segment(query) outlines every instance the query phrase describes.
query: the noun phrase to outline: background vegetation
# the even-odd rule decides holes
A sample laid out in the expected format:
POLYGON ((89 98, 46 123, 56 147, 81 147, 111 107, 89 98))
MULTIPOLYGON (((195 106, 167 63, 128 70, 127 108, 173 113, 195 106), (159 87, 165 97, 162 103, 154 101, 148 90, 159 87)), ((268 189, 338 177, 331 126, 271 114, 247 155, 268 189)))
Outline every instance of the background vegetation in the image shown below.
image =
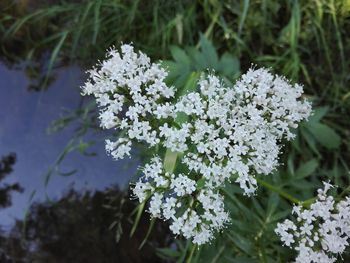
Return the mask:
MULTIPOLYGON (((104 52, 109 46, 131 41, 154 59, 162 59, 171 72, 169 81, 179 88, 195 78, 197 73, 208 68, 213 68, 230 83, 253 64, 260 66, 272 67, 273 71, 293 80, 304 84, 306 96, 313 102, 314 113, 309 122, 302 124, 297 131, 297 140, 287 144, 280 158, 281 165, 275 174, 259 180, 260 186, 257 196, 253 198, 243 197, 236 186, 229 185, 223 191, 227 198, 227 209, 231 212, 232 224, 211 244, 196 250, 191 262, 286 262, 295 256, 281 245, 273 231, 277 221, 283 220, 290 212, 294 200, 307 200, 313 197, 322 180, 330 180, 339 186, 339 193, 349 191, 350 179, 349 173, 350 155, 350 87, 350 0, 285 0, 281 1, 263 0, 228 0, 174 1, 156 0, 148 1, 86 0, 20 1, 16 3, 5 0, 0 3, 1 13, 0 18, 1 56, 8 64, 24 60, 31 61, 27 65, 29 75, 40 80, 37 88, 42 89, 48 85, 53 68, 70 63, 79 64, 83 67, 89 67, 104 56, 104 52)), ((191 244, 185 241, 177 240, 175 246, 158 249, 158 256, 183 262, 191 252, 191 244)), ((77 119, 86 128, 95 126, 94 107, 84 107, 57 122, 62 127, 77 119)), ((349 257, 349 252, 344 258, 345 262, 349 257)))

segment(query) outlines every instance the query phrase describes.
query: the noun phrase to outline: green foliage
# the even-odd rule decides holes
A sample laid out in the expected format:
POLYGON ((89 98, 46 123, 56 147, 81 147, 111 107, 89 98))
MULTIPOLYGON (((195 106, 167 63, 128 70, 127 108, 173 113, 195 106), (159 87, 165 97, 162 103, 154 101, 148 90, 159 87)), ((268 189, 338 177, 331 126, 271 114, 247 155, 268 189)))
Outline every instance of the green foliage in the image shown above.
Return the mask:
MULTIPOLYGON (((1 48, 3 55, 14 60, 14 55, 29 58, 37 57, 43 50, 51 49, 48 69, 48 73, 64 58, 89 64, 102 57, 107 47, 132 40, 135 45, 154 58, 166 59, 162 63, 170 70, 169 83, 181 90, 180 95, 195 90, 195 84, 203 71, 214 70, 228 83, 233 81, 253 63, 259 66, 272 67, 275 72, 304 84, 307 96, 313 103, 314 112, 308 122, 302 123, 296 131, 296 139, 286 143, 285 151, 280 158, 281 165, 275 174, 259 178, 260 187, 256 196, 252 198, 242 196, 240 189, 232 183, 221 190, 227 199, 226 207, 231 213, 232 222, 217 238, 212 244, 193 250, 193 246, 184 240, 176 240, 174 248, 165 247, 158 250, 159 256, 165 260, 176 260, 182 263, 194 251, 192 262, 232 262, 241 263, 264 262, 290 262, 294 257, 289 250, 281 246, 273 230, 277 222, 287 217, 294 202, 303 201, 306 206, 310 204, 322 180, 330 180, 347 193, 350 185, 349 167, 350 159, 350 94, 349 90, 350 18, 350 1, 334 0, 302 1, 295 0, 277 1, 266 0, 218 1, 164 1, 158 0, 142 1, 83 0, 71 2, 64 1, 19 13, 8 7, 0 18, 1 48), (13 46, 20 47, 18 52, 13 52, 13 46)), ((55 126, 58 130, 75 120, 83 119, 81 136, 95 121, 89 110, 79 110, 64 116, 55 126)), ((170 169, 175 169, 177 154, 168 153, 170 169)), ((180 125, 184 116, 178 116, 177 121, 180 125)), ((348 254, 343 257, 345 262, 349 261, 348 254)), ((86 150, 84 145, 78 149, 86 150)), ((197 187, 203 187, 199 181, 197 187)))
MULTIPOLYGON (((239 76, 240 68, 239 60, 232 55, 226 52, 220 58, 212 43, 202 35, 201 35, 198 48, 190 47, 183 49, 176 46, 171 46, 170 49, 172 57, 172 60, 164 61, 163 64, 169 71, 168 81, 179 88, 184 87, 186 92, 192 90, 187 87, 187 85, 193 86, 197 81, 193 74, 197 72, 213 71, 218 74, 229 83, 233 79, 239 76)), ((184 92, 179 93, 181 96, 184 92)))
POLYGON ((53 49, 50 62, 56 61, 58 53, 71 59, 80 59, 86 62, 95 63, 96 59, 102 57, 106 49, 112 45, 118 45, 122 42, 134 41, 137 46, 142 47, 149 53, 163 55, 168 51, 169 43, 193 43, 197 33, 192 31, 196 16, 195 9, 197 4, 186 1, 179 1, 173 2, 157 0, 153 1, 130 1, 96 0, 66 1, 60 0, 40 3, 36 4, 26 3, 22 6, 11 5, 9 0, 1 4, 7 15, 0 17, 1 30, 4 37, 2 43, 3 53, 13 59, 17 58, 11 52, 13 40, 19 42, 25 52, 23 55, 29 58, 37 56, 45 48, 53 49), (23 42, 24 38, 27 43, 23 42))
MULTIPOLYGON (((308 69, 302 63, 299 57, 299 47, 297 34, 301 34, 301 10, 298 2, 294 0, 292 10, 292 17, 282 32, 282 36, 288 35, 291 47, 286 54, 265 60, 267 56, 253 53, 256 57, 252 59, 267 66, 273 66, 276 71, 300 81, 304 80, 307 84, 306 89, 314 104, 314 111, 308 122, 303 122, 296 131, 296 139, 287 144, 285 153, 281 157, 281 167, 273 174, 258 180, 260 187, 256 197, 250 198, 242 196, 241 190, 233 184, 228 184, 226 188, 222 190, 226 200, 226 208, 230 211, 232 220, 230 225, 209 245, 204 246, 195 252, 192 262, 287 262, 296 257, 291 251, 283 247, 274 232, 277 222, 281 221, 290 215, 292 204, 301 202, 305 207, 314 201, 315 190, 321 186, 321 182, 330 180, 338 185, 342 190, 350 184, 349 171, 347 164, 350 160, 348 152, 340 149, 349 149, 349 142, 341 139, 343 134, 349 132, 350 123, 346 120, 339 120, 340 115, 333 111, 341 106, 341 111, 348 111, 347 107, 334 101, 339 99, 341 94, 332 92, 328 96, 324 96, 324 89, 318 86, 318 75, 313 76, 307 73, 308 69), (278 67, 279 63, 284 64, 282 68, 278 67), (325 105, 320 107, 316 105, 325 105)), ((235 79, 234 73, 239 71, 233 58, 230 63, 232 71, 228 73, 221 71, 218 65, 224 56, 219 60, 217 53, 210 51, 203 52, 202 43, 202 38, 198 49, 171 47, 173 60, 164 63, 170 70, 170 81, 177 87, 184 86, 191 72, 202 72, 209 68, 213 68, 222 76, 231 81, 235 79)), ((176 258, 179 263, 183 255, 190 256, 190 248, 183 243, 177 251, 171 250, 171 256, 176 258)), ((337 74, 333 72, 333 76, 338 75, 334 82, 341 80, 345 82, 345 74, 341 67, 337 74)), ((201 182, 197 182, 197 188, 201 188, 201 182)), ((308 66, 312 70, 318 65, 308 66)), ((240 50, 240 54, 244 54, 245 50, 240 50)), ((342 88, 343 95, 346 89, 342 88)), ((249 21, 249 17, 243 19, 249 21)))
POLYGON ((338 148, 340 144, 341 139, 340 138, 334 130, 328 126, 324 124, 318 123, 313 123, 311 122, 310 124, 306 126, 309 132, 314 136, 317 141, 318 142, 325 147, 330 148, 328 149, 338 148))

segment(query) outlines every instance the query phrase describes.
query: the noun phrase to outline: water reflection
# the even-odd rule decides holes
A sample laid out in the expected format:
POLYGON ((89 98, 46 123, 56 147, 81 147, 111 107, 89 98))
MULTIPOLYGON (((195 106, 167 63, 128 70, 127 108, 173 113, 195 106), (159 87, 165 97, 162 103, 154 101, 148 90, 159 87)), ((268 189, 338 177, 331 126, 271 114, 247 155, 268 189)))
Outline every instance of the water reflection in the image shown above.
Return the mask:
POLYGON ((21 187, 19 183, 14 183, 10 184, 6 183, 3 183, 3 180, 13 171, 13 167, 16 162, 16 156, 13 152, 1 158, 0 163, 0 209, 3 208, 7 207, 11 205, 11 193, 14 192, 23 192, 23 188, 21 187))
POLYGON ((1 153, 16 152, 5 156, 0 163, 0 262, 85 262, 162 262, 155 254, 155 247, 167 247, 172 242, 168 234, 168 226, 157 224, 142 250, 138 249, 146 235, 150 221, 148 215, 144 215, 133 238, 129 236, 133 221, 130 215, 136 204, 129 200, 129 195, 126 191, 130 177, 136 173, 139 160, 133 159, 116 162, 105 155, 103 139, 106 135, 102 134, 100 130, 81 128, 81 124, 76 123, 69 117, 69 125, 63 129, 56 123, 57 133, 48 135, 47 129, 53 121, 58 119, 63 109, 74 112, 85 103, 81 101, 79 87, 85 77, 80 67, 72 66, 55 70, 57 78, 46 91, 31 93, 27 88, 31 81, 28 77, 24 67, 18 66, 9 68, 0 63, 0 88, 3 95, 0 98, 1 111, 0 142, 1 153), (96 142, 87 149, 94 154, 82 155, 78 151, 74 151, 60 161, 59 171, 55 166, 46 186, 45 181, 48 171, 72 137, 78 132, 85 142, 96 142), (59 176, 73 170, 77 172, 69 176, 59 176))
MULTIPOLYGON (((81 99, 79 87, 86 77, 81 68, 75 65, 67 65, 67 59, 61 56, 47 78, 48 65, 53 47, 48 45, 42 48, 36 44, 46 37, 48 30, 46 21, 40 21, 39 25, 31 28, 23 27, 14 34, 3 39, 0 44, 0 106, 0 156, 15 151, 17 155, 9 154, 1 160, 0 167, 0 263, 45 262, 91 263, 100 262, 163 262, 156 256, 155 247, 168 247, 172 241, 168 234, 168 227, 157 223, 142 251, 138 249, 146 235, 150 221, 148 215, 143 216, 133 238, 128 237, 134 220, 130 216, 136 204, 129 200, 129 196, 126 191, 130 177, 135 174, 140 161, 136 158, 116 162, 105 155, 103 139, 108 136, 96 128, 96 119, 90 118, 91 123, 81 123, 82 119, 75 115, 83 113, 88 102, 81 99), (47 129, 54 120, 58 120, 53 127, 56 133, 48 135, 47 129), (67 145, 73 149, 65 158, 60 158, 67 149, 67 145), (82 147, 69 144, 73 136, 82 147), (84 146, 89 146, 87 154, 82 155, 79 151, 86 153, 84 146), (62 119, 62 111, 69 113, 62 119)), ((20 16, 29 8, 35 9, 35 5, 46 4, 47 1, 16 1, 6 0, 0 2, 0 8, 7 7, 6 13, 13 17, 20 16)), ((13 19, 4 20, 0 32, 10 27, 13 19)))
POLYGON ((79 87, 86 76, 78 66, 72 66, 56 70, 57 79, 52 84, 49 89, 43 92, 27 92, 29 81, 22 68, 8 68, 0 63, 0 88, 1 92, 0 101, 1 108, 0 115, 1 122, 0 129, 0 154, 5 154, 9 152, 16 152, 18 159, 14 170, 11 176, 4 180, 9 184, 18 183, 25 189, 22 194, 13 193, 13 205, 0 211, 0 222, 3 227, 10 227, 15 218, 22 219, 28 207, 31 196, 35 192, 33 201, 43 201, 48 199, 61 197, 63 190, 72 187, 76 190, 102 190, 111 185, 116 184, 122 186, 127 186, 131 175, 135 174, 139 161, 131 158, 117 163, 105 155, 103 139, 106 135, 93 130, 87 131, 83 139, 85 142, 94 141, 94 145, 89 148, 89 152, 97 153, 94 157, 82 155, 77 151, 73 151, 63 159, 60 165, 60 172, 66 173, 77 169, 77 173, 70 176, 61 176, 54 172, 46 186, 45 181, 47 172, 75 133, 78 124, 71 123, 71 125, 57 133, 47 135, 47 129, 52 121, 60 118, 63 109, 74 111, 82 104, 79 87))
POLYGON ((128 194, 115 187, 102 191, 81 193, 71 190, 60 199, 54 202, 37 203, 32 206, 25 221, 18 220, 12 229, 7 239, 1 238, 0 262, 65 262, 69 263, 124 262, 163 262, 155 255, 155 248, 169 246, 171 242, 167 226, 158 224, 154 228, 145 246, 140 250, 138 248, 145 236, 150 222, 148 215, 144 215, 138 228, 133 238, 128 238, 132 225, 129 215, 135 207, 135 203, 129 200, 128 194), (116 232, 111 230, 111 224, 123 232, 118 243, 116 243, 116 232))

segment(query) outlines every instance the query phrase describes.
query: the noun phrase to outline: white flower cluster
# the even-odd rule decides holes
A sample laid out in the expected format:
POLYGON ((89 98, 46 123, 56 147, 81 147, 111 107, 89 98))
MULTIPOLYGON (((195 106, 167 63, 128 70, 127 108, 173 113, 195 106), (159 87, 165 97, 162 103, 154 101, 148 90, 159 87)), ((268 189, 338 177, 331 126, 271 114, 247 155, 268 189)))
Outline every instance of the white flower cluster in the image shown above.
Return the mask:
POLYGON ((296 260, 297 263, 327 263, 336 262, 337 256, 343 253, 345 249, 349 244, 348 241, 350 237, 350 198, 348 197, 339 202, 335 202, 333 197, 327 195, 328 190, 333 186, 328 183, 324 183, 324 189, 318 189, 318 196, 316 201, 311 205, 310 209, 304 209, 298 205, 293 208, 293 212, 296 216, 296 222, 287 219, 282 223, 278 223, 275 232, 281 237, 281 241, 287 246, 295 249, 298 253, 296 260))
POLYGON ((227 179, 234 178, 247 195, 253 194, 256 189, 255 174, 269 174, 277 166, 279 150, 278 142, 285 136, 288 140, 294 136, 289 129, 297 127, 297 122, 307 118, 310 114, 311 108, 309 102, 303 102, 296 100, 302 95, 302 88, 298 85, 292 86, 285 80, 280 77, 272 75, 268 70, 264 69, 255 70, 251 69, 231 88, 225 87, 217 77, 210 75, 199 82, 199 92, 190 93, 181 98, 175 106, 175 114, 184 113, 188 116, 188 122, 182 124, 180 129, 175 127, 169 128, 167 124, 160 128, 161 134, 165 141, 165 146, 173 151, 184 152, 183 162, 193 171, 202 175, 206 180, 206 186, 211 189, 221 186, 227 179), (191 150, 190 146, 195 146, 195 150, 191 150))
POLYGON ((150 63, 150 58, 141 52, 135 53, 132 45, 121 45, 121 54, 112 48, 107 54, 107 59, 102 62, 99 67, 89 71, 90 79, 82 88, 82 95, 94 95, 100 109, 100 116, 101 126, 106 129, 117 128, 126 131, 126 136, 116 142, 106 140, 106 150, 116 159, 121 159, 126 155, 130 155, 131 143, 132 139, 145 142, 153 146, 160 142, 157 133, 156 128, 150 121, 149 115, 165 118, 172 114, 170 103, 165 101, 174 96, 174 91, 172 87, 168 87, 164 81, 168 73, 158 64, 150 63), (123 118, 119 117, 123 114, 123 118))
POLYGON ((187 238, 193 238, 193 242, 199 244, 203 244, 209 241, 213 236, 214 231, 222 228, 229 219, 228 215, 224 210, 223 198, 219 193, 206 189, 196 189, 196 181, 183 174, 170 174, 164 171, 162 162, 159 157, 153 157, 149 163, 145 165, 143 170, 144 176, 138 181, 133 189, 135 195, 141 203, 150 197, 149 211, 152 216, 172 221, 169 229, 176 235, 181 234, 187 238))
POLYGON ((186 167, 186 172, 176 173, 163 170, 162 157, 155 157, 143 168, 144 175, 136 184, 133 191, 141 203, 149 199, 149 211, 152 216, 170 220, 172 232, 190 238, 197 244, 203 244, 211 239, 215 231, 221 229, 228 220, 228 215, 224 210, 223 198, 218 192, 225 182, 232 179, 239 183, 245 194, 249 195, 255 192, 257 185, 255 174, 268 174, 278 165, 279 141, 283 138, 289 139, 294 136, 289 129, 297 127, 297 123, 309 116, 312 108, 308 102, 299 100, 303 91, 301 86, 291 84, 283 78, 273 75, 266 69, 251 69, 232 87, 227 87, 214 75, 203 76, 198 83, 198 90, 184 95, 174 102, 174 88, 166 86, 165 79, 168 73, 157 64, 152 64, 147 56, 140 52, 136 54, 131 45, 122 45, 120 54, 117 50, 110 50, 105 61, 98 68, 90 71, 90 79, 83 88, 83 95, 94 94, 101 110, 100 114, 101 126, 107 129, 119 129, 123 136, 116 141, 106 140, 106 149, 116 160, 129 156, 133 141, 145 142, 152 146, 168 149, 173 152, 181 153, 180 164, 186 167))

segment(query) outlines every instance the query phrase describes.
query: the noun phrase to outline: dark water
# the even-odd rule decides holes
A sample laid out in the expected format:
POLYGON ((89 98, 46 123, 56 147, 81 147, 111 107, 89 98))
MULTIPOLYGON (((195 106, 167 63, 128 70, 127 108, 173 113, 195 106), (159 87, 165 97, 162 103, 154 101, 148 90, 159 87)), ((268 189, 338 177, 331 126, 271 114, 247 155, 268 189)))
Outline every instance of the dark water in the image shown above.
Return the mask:
POLYGON ((42 201, 49 199, 57 199, 71 187, 79 191, 86 190, 101 190, 114 184, 125 187, 131 175, 135 174, 137 163, 135 159, 124 160, 116 162, 105 154, 102 135, 98 134, 89 134, 85 137, 98 141, 88 150, 98 154, 93 157, 84 156, 77 152, 73 152, 66 156, 60 167, 62 171, 67 172, 77 169, 76 173, 70 176, 61 176, 57 174, 52 175, 47 186, 45 186, 45 178, 49 168, 54 162, 72 136, 75 127, 69 127, 56 133, 48 134, 47 129, 52 121, 60 117, 64 108, 73 110, 78 107, 80 100, 79 87, 83 82, 85 76, 80 68, 76 66, 71 66, 56 70, 56 80, 44 91, 36 92, 27 90, 31 82, 21 67, 10 69, 0 63, 0 157, 12 153, 17 154, 17 160, 13 167, 13 172, 2 183, 19 183, 24 189, 23 193, 12 193, 12 206, 0 210, 0 224, 3 229, 10 227, 15 220, 23 217, 31 202, 42 201), (34 194, 32 200, 29 198, 34 194))
POLYGON ((77 151, 70 152, 60 164, 59 169, 62 173, 77 172, 68 176, 63 176, 56 172, 52 174, 46 185, 47 174, 50 168, 76 132, 79 120, 69 125, 64 129, 49 135, 47 131, 51 123, 61 117, 63 110, 76 110, 81 104, 79 87, 84 82, 85 74, 78 66, 70 66, 55 70, 56 79, 44 90, 30 88, 33 80, 27 77, 24 67, 18 66, 9 68, 0 62, 0 263, 51 262, 55 263, 136 262, 172 262, 161 260, 156 254, 156 248, 172 246, 173 242, 169 234, 168 226, 162 223, 156 224, 143 247, 139 249, 147 234, 150 224, 149 215, 143 214, 136 231, 131 239, 129 235, 134 222, 132 214, 137 204, 129 199, 128 184, 131 177, 136 173, 140 160, 137 158, 115 161, 105 153, 103 140, 106 135, 102 130, 90 129, 83 136, 84 141, 94 140, 95 144, 88 148, 87 152, 96 154, 92 156, 83 155, 77 151))
MULTIPOLYGON (((79 89, 86 77, 81 68, 73 65, 54 69, 52 73, 55 77, 45 90, 42 84, 51 52, 49 45, 44 47, 40 38, 50 37, 51 27, 57 27, 56 20, 44 21, 38 20, 39 24, 25 25, 14 35, 5 39, 0 52, 0 263, 112 263, 173 262, 169 259, 162 259, 156 255, 156 248, 174 247, 174 242, 165 223, 158 221, 150 231, 150 219, 148 213, 143 213, 132 237, 130 235, 135 216, 136 200, 131 200, 127 190, 130 178, 134 176, 141 161, 134 153, 132 159, 115 161, 105 153, 103 142, 108 133, 89 128, 88 132, 74 141, 75 144, 81 139, 85 142, 96 141, 93 145, 88 147, 87 152, 95 155, 86 156, 75 150, 66 155, 58 168, 60 172, 68 174, 72 171, 77 171, 69 176, 63 176, 55 169, 47 183, 48 173, 73 137, 77 135, 77 128, 81 127, 81 117, 58 132, 48 134, 47 130, 52 122, 61 118, 64 110, 75 111, 90 101, 85 99, 82 103, 79 89), (36 42, 34 55, 30 53, 33 49, 33 38, 36 42), (32 61, 26 63, 28 56, 32 61), (48 22, 47 29, 43 23, 48 22)), ((22 1, 0 0, 0 6, 12 17, 20 17, 27 6, 29 10, 58 1, 22 1)), ((67 63, 67 56, 60 51, 60 57, 54 64, 67 63)), ((2 27, 4 30, 13 25, 7 23, 5 19, 2 27)))

